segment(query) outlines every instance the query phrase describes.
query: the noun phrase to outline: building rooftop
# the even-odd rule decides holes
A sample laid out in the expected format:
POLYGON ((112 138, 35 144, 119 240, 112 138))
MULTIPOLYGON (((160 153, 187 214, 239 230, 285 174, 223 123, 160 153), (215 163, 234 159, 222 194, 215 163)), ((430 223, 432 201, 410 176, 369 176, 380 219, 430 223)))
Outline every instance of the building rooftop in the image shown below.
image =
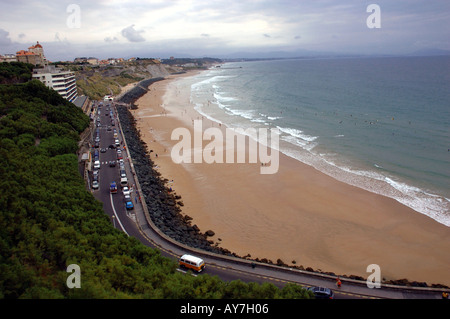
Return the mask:
POLYGON ((73 102, 76 106, 81 107, 79 108, 83 107, 84 104, 88 98, 89 97, 82 95, 84 96, 78 96, 73 102))
POLYGON ((37 41, 37 44, 30 47, 28 49, 43 48, 39 43, 39 41, 37 41))

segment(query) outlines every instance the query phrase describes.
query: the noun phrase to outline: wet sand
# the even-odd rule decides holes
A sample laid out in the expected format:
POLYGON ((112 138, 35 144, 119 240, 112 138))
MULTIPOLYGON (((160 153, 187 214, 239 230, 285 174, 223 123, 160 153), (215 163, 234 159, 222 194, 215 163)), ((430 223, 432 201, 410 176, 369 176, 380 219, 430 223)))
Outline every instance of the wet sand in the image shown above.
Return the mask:
MULTIPOLYGON (((382 278, 386 280, 404 279, 450 285, 450 229, 392 199, 372 193, 338 181, 292 158, 279 154, 279 169, 276 174, 268 175, 260 174, 261 164, 209 164, 205 163, 179 164, 174 163, 171 156, 171 148, 180 141, 171 141, 172 131, 177 128, 187 128, 194 135, 193 121, 202 118, 189 103, 190 89, 177 86, 177 79, 194 74, 189 73, 169 77, 150 86, 150 91, 137 101, 138 109, 132 111, 144 140, 152 151, 151 156, 163 176, 169 180, 168 185, 183 199, 182 213, 191 216, 202 232, 212 229, 216 233, 211 239, 240 256, 250 254, 252 258, 266 258, 275 262, 280 258, 285 264, 307 267, 340 275, 357 275, 368 278, 367 265, 374 264, 380 265, 382 278)), ((212 127, 219 127, 217 123, 203 118, 203 130, 212 127)), ((204 141, 204 146, 211 141, 204 141)))

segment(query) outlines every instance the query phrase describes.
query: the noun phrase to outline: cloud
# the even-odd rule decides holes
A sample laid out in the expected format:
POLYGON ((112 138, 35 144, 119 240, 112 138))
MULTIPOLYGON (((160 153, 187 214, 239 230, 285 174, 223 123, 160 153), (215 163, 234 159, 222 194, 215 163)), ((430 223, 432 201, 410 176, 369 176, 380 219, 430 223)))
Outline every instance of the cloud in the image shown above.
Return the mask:
POLYGON ((134 29, 134 24, 130 26, 126 28, 124 28, 121 32, 122 36, 126 38, 128 41, 133 42, 141 42, 145 41, 145 38, 140 34, 146 31, 140 30, 139 31, 134 29))
POLYGON ((116 37, 110 38, 112 37, 108 37, 104 38, 105 43, 106 42, 109 43, 117 42, 118 40, 118 38, 116 37))
POLYGON ((54 40, 56 41, 60 41, 58 42, 62 41, 60 37, 59 32, 56 32, 55 35, 54 40))
POLYGON ((10 45, 12 42, 10 38, 9 37, 9 32, 3 29, 0 29, 0 45, 7 46, 5 45, 10 45))
MULTIPOLYGON (((293 51, 300 48, 315 51, 330 51, 356 53, 398 53, 414 51, 423 46, 431 45, 443 49, 450 49, 448 38, 448 25, 450 2, 446 0, 425 1, 421 0, 376 0, 381 9, 382 28, 378 30, 367 29, 366 20, 369 15, 366 11, 367 5, 358 0, 334 1, 330 0, 312 1, 285 0, 279 1, 260 0, 256 1, 229 0, 225 1, 134 0, 110 1, 76 0, 81 10, 82 28, 69 28, 66 23, 71 14, 66 11, 68 3, 48 0, 32 1, 19 0, 15 1, 0 1, 0 12, 9 12, 2 16, 0 28, 0 53, 13 52, 28 47, 38 40, 48 46, 52 43, 52 50, 46 48, 46 55, 50 56, 63 44, 78 48, 77 55, 86 56, 105 54, 105 56, 143 56, 160 52, 168 52, 169 56, 177 52, 193 55, 214 54, 264 49, 293 51), (134 46, 112 45, 118 43, 130 43, 134 46)), ((71 56, 76 53, 65 47, 61 52, 71 56)), ((64 55, 57 58, 65 59, 64 55)))

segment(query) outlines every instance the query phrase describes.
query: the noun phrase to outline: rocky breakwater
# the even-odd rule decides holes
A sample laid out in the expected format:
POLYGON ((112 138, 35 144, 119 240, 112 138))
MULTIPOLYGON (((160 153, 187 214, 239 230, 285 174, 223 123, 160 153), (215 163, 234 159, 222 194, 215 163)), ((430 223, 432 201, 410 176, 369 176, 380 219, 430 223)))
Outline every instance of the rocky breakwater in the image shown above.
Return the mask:
POLYGON ((137 83, 134 88, 133 88, 124 94, 116 98, 116 102, 128 104, 132 106, 133 107, 134 106, 134 102, 142 96, 148 91, 148 86, 155 82, 159 81, 164 80, 164 77, 157 77, 155 78, 151 78, 143 80, 137 83))
POLYGON ((171 192, 166 185, 167 181, 153 168, 154 164, 149 155, 147 147, 140 137, 140 132, 136 129, 135 120, 129 110, 124 106, 118 106, 117 109, 122 128, 139 182, 149 213, 154 224, 164 233, 168 236, 177 241, 188 246, 220 254, 237 256, 226 249, 220 247, 208 238, 212 231, 202 233, 199 228, 191 223, 192 219, 188 216, 182 216, 181 211, 182 202, 180 196, 171 192))

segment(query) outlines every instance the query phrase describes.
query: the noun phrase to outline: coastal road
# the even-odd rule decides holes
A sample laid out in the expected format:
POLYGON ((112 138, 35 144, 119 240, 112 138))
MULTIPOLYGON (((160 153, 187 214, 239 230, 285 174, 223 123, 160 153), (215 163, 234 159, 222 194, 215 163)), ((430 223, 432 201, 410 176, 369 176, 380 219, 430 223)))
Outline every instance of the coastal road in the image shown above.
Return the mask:
MULTIPOLYGON (((98 130, 100 135, 99 154, 101 166, 98 172, 100 187, 92 192, 94 196, 103 203, 103 208, 116 228, 137 239, 147 246, 160 250, 162 255, 175 259, 179 258, 183 253, 190 253, 189 249, 166 239, 148 225, 135 183, 128 153, 124 147, 126 143, 121 132, 120 125, 115 108, 111 102, 103 102, 103 106, 97 112, 95 123, 99 122, 98 130), (126 210, 124 196, 121 188, 117 150, 115 146, 114 129, 116 129, 123 158, 124 166, 131 190, 131 195, 134 205, 134 210, 126 210), (114 180, 118 186, 118 194, 110 194, 109 184, 114 180), (116 161, 116 166, 110 168, 109 161, 116 161)), ((235 258, 223 258, 219 256, 197 253, 200 257, 204 259, 207 266, 203 273, 219 276, 222 280, 229 281, 239 279, 246 282, 269 282, 281 287, 288 283, 294 283, 307 287, 318 286, 330 288, 334 291, 336 299, 357 299, 361 298, 368 299, 386 298, 393 299, 434 299, 441 298, 441 293, 437 291, 430 291, 418 289, 403 289, 384 287, 380 289, 370 288, 358 282, 341 278, 343 284, 341 288, 337 288, 335 284, 335 277, 318 274, 313 274, 292 269, 259 263, 253 268, 249 262, 235 258)), ((93 178, 92 172, 88 175, 93 178)))
MULTIPOLYGON (((114 129, 118 132, 117 122, 115 114, 112 119, 109 113, 111 109, 106 103, 98 109, 95 121, 96 127, 99 131, 100 139, 99 147, 92 149, 99 152, 100 168, 98 171, 99 188, 92 190, 93 194, 103 205, 104 212, 110 217, 111 221, 116 227, 130 236, 134 237, 139 235, 136 225, 134 212, 126 209, 125 204, 125 199, 120 186, 120 172, 118 160, 117 150, 120 149, 123 155, 123 147, 115 147, 114 129), (114 181, 117 183, 117 194, 110 194, 110 183, 114 181), (116 162, 115 166, 110 166, 111 161, 116 162), (113 118, 114 122, 114 126, 110 124, 113 118), (96 122, 100 122, 98 127, 96 122)), ((129 170, 129 165, 125 165, 127 176, 131 177, 129 170)), ((94 177, 94 171, 89 173, 90 178, 94 177)), ((118 134, 119 141, 123 141, 121 134, 118 134)), ((134 197, 132 196, 133 202, 136 202, 134 197)), ((131 195, 135 194, 132 191, 131 195)))

